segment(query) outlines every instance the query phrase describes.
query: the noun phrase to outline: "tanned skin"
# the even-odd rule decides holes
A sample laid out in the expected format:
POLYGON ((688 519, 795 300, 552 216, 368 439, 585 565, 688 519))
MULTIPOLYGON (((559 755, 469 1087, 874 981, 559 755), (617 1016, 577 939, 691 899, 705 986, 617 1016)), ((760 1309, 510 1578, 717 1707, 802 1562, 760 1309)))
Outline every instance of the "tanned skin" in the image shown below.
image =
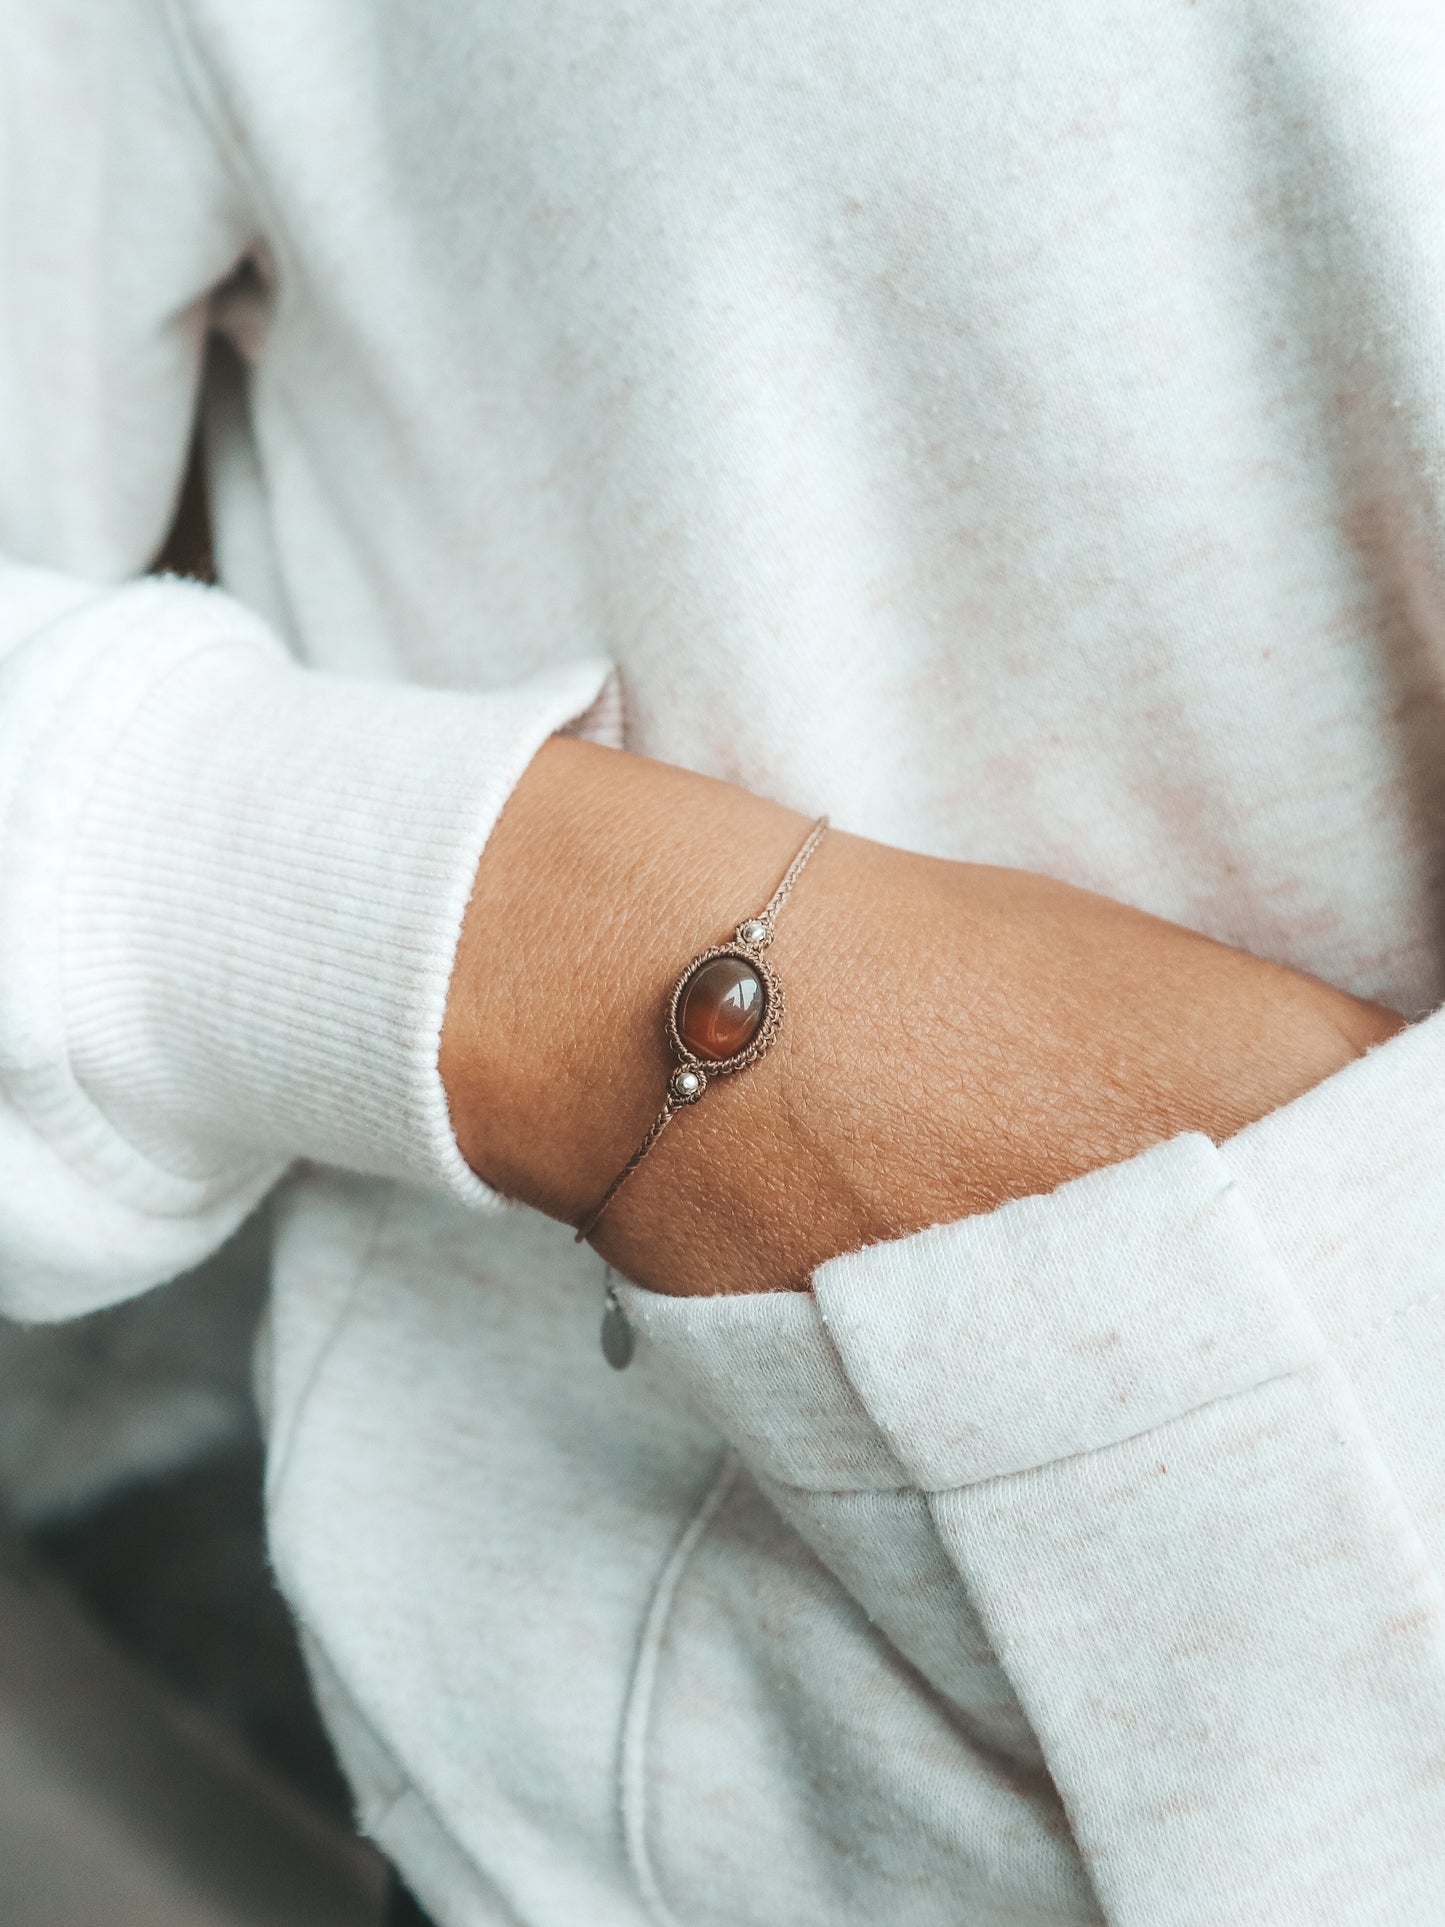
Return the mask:
MULTIPOLYGON (((1220 1139, 1298 1096, 1403 1026, 1398 1014, 1110 900, 1028 873, 928 858, 834 831, 823 842, 789 903, 768 956, 788 988, 788 1016, 772 1049, 748 1072, 720 1081, 669 1130, 599 1225, 593 1244, 628 1279, 676 1295, 807 1288, 813 1268, 835 1254, 1036 1194, 1186 1130, 1220 1139)), ((681 967, 764 901, 806 832, 809 819, 735 787, 646 759, 560 738, 544 746, 519 783, 485 849, 462 935, 442 1039, 441 1068, 460 1145, 472 1167, 498 1189, 566 1222, 580 1223, 658 1113, 671 1067, 659 1014, 681 967)))

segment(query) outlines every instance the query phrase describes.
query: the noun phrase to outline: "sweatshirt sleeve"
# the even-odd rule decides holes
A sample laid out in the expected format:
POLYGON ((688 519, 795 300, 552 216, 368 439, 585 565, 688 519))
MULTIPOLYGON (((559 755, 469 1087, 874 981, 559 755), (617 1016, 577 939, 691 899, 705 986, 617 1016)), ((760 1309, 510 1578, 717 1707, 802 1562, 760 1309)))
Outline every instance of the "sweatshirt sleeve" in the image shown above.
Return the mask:
POLYGON ((1445 1018, 1432 1017, 1221 1147, 1190 1135, 1039 1197, 823 1265, 812 1295, 674 1301, 629 1288, 625 1301, 647 1344, 730 1436, 751 1474, 947 1704, 967 1625, 981 1623, 1046 1761, 1103 1917, 1115 1927, 1217 1927, 1223 1921, 1417 1927, 1445 1905, 1445 1018))
POLYGON ((435 1059, 454 945, 477 857, 511 787, 546 735, 569 724, 599 733, 608 664, 587 658, 490 695, 442 693, 324 676, 299 668, 264 622, 221 592, 142 575, 170 520, 191 428, 210 295, 255 244, 249 214, 187 93, 160 6, 147 0, 0 0, 0 1311, 27 1319, 72 1315, 140 1290, 192 1264, 219 1242, 294 1159, 308 1158, 446 1188, 476 1204, 490 1201, 455 1149, 435 1059))

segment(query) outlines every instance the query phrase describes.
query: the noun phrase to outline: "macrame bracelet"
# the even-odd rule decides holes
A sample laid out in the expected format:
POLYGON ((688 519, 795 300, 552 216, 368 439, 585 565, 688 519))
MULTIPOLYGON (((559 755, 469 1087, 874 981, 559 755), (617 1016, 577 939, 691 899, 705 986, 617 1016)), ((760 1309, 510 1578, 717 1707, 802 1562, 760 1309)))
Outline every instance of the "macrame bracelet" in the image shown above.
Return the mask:
POLYGON ((757 1062, 775 1038, 784 1009, 783 989, 763 954, 771 942, 778 915, 829 826, 825 816, 815 822, 763 911, 739 924, 732 940, 695 956, 674 985, 666 1011, 666 1035, 678 1063, 670 1076, 666 1101, 642 1142, 608 1187, 599 1203, 576 1231, 576 1243, 589 1237, 624 1185, 653 1148, 674 1116, 703 1096, 711 1079, 732 1074, 757 1062))

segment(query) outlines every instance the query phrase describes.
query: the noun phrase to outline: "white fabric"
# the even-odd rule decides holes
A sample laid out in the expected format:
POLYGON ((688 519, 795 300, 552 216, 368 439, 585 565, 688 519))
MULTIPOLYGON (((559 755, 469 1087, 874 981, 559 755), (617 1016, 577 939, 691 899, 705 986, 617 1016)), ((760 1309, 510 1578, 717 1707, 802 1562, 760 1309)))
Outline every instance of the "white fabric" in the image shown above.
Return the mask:
POLYGON ((717 773, 886 841, 1063 875, 1419 1014, 1445 990, 1445 22, 1421 4, 916 6, 407 7, 388 0, 0 0, 0 1302, 23 1317, 58 1317, 146 1288, 210 1249, 285 1170, 265 1356, 273 1548, 367 1824, 446 1927, 936 1927, 1418 1923, 1445 1915, 1445 1063, 1437 1017, 1223 1147, 1182 1139, 1056 1193, 825 1265, 812 1297, 676 1302, 630 1291, 640 1354, 619 1379, 597 1355, 601 1266, 560 1228, 488 1200, 457 1159, 434 1066, 438 1021, 468 876, 512 781, 549 730, 577 727, 627 746, 717 773), (167 523, 200 396, 226 593, 137 582, 167 523))

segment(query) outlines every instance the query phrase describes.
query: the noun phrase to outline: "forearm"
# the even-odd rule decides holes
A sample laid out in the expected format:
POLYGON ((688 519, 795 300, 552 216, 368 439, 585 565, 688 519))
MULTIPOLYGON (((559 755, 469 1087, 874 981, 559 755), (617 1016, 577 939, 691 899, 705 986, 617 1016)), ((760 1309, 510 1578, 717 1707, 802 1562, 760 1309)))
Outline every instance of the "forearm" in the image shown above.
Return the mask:
MULTIPOLYGON (((1398 1019, 1316 982, 1044 878, 924 858, 835 832, 823 844, 790 903, 770 956, 789 990, 788 1018, 771 1052, 745 1075, 718 1081, 669 1133, 605 1219, 594 1242, 631 1277, 669 1291, 803 1287, 815 1265, 838 1251, 1045 1189, 1185 1129, 1222 1137, 1308 1088, 1398 1026, 1398 1019)), ((529 768, 489 842, 462 938, 441 1061, 463 1154, 495 1186, 564 1220, 580 1222, 657 1114, 670 1068, 660 1011, 680 967, 765 899, 807 826, 805 818, 737 788, 643 759, 554 740, 529 768)))

